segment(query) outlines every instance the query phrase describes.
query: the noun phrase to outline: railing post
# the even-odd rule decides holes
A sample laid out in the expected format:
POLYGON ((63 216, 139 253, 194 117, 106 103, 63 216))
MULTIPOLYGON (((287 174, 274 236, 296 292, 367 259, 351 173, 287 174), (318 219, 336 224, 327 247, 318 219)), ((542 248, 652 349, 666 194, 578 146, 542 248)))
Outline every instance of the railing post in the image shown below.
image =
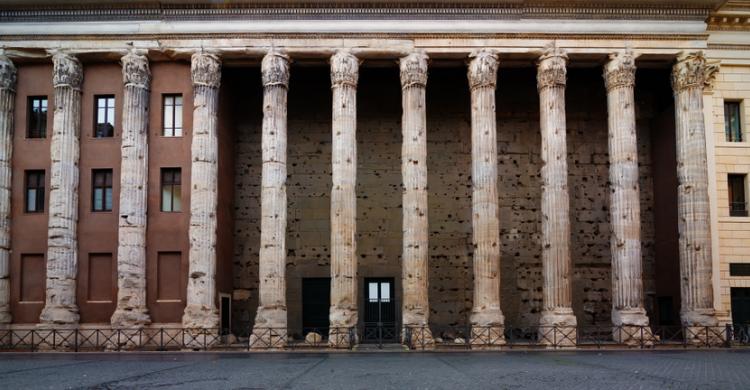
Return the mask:
POLYGON ((74 338, 74 346, 75 344, 74 350, 75 352, 79 352, 78 339, 79 339, 78 337, 79 329, 75 329, 74 338))

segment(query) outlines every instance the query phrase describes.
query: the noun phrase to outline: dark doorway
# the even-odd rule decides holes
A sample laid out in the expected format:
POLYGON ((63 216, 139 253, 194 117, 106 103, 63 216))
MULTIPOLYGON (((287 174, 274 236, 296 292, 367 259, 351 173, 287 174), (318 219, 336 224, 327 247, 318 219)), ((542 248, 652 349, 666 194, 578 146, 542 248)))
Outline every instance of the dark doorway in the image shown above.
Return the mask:
POLYGON ((231 319, 231 296, 227 294, 220 294, 220 327, 221 335, 226 335, 230 333, 231 319))
POLYGON ((303 336, 312 331, 316 332, 326 337, 328 333, 329 323, 330 297, 330 278, 325 277, 323 278, 302 278, 302 310, 303 336))
POLYGON ((365 278, 365 297, 364 342, 394 342, 398 340, 398 336, 396 326, 396 305, 394 293, 395 291, 393 278, 365 278))
POLYGON ((731 290, 731 300, 732 320, 734 324, 750 324, 750 288, 733 288, 731 290))

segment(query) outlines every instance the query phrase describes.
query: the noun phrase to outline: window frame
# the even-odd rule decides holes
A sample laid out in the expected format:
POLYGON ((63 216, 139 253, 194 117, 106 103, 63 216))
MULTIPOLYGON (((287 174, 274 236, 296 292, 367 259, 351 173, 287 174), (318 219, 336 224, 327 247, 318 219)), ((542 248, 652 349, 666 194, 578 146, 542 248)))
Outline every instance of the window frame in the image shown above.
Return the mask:
POLYGON ((98 139, 113 138, 115 137, 116 119, 116 96, 113 94, 103 94, 99 95, 94 95, 93 104, 93 138, 98 139), (99 136, 98 125, 99 127, 99 100, 105 99, 104 113, 105 117, 103 122, 101 124, 111 124, 112 128, 112 133, 108 135, 99 136), (112 114, 111 123, 109 120, 109 110, 112 109, 112 114), (109 106, 109 100, 112 99, 112 106, 109 106))
POLYGON ((46 200, 46 171, 42 169, 32 169, 24 171, 24 213, 31 214, 40 214, 45 212, 46 200), (30 211, 29 193, 32 189, 36 191, 35 195, 34 203, 35 209, 30 211), (30 187, 30 179, 33 174, 36 179, 36 184, 34 187, 30 187))
POLYGON ((747 200, 748 193, 747 188, 747 179, 748 175, 743 173, 729 173, 727 176, 727 182, 729 217, 748 217, 747 200), (739 188, 742 195, 741 202, 735 201, 735 195, 734 190, 737 183, 733 180, 739 180, 739 188))
POLYGON ((184 99, 182 93, 166 93, 162 94, 161 109, 161 136, 168 138, 176 138, 183 137, 184 133, 184 123, 183 119, 184 113, 184 99), (181 126, 177 127, 176 124, 176 120, 178 116, 176 113, 176 107, 178 107, 176 100, 172 100, 171 111, 172 126, 168 128, 166 123, 167 109, 167 99, 170 98, 175 99, 179 98, 180 102, 179 106, 181 115, 179 115, 181 126), (168 134, 168 129, 172 133, 168 134), (176 133, 179 129, 179 134, 176 133))
POLYGON ((113 209, 114 196, 113 195, 113 184, 114 180, 113 175, 113 169, 109 168, 105 168, 101 169, 92 169, 91 174, 91 212, 111 212, 113 209), (96 196, 96 192, 98 189, 102 190, 101 204, 97 204, 96 196), (103 184, 97 185, 97 175, 104 175, 103 184), (107 189, 109 189, 109 208, 107 208, 107 189), (101 206, 101 208, 97 208, 97 206, 101 206))
POLYGON ((182 171, 181 167, 164 167, 160 169, 160 211, 167 213, 177 213, 182 212, 182 171), (169 208, 167 209, 165 201, 165 188, 169 188, 170 199, 169 204, 169 208), (175 209, 175 198, 179 198, 178 208, 175 209), (175 188, 179 188, 179 196, 175 196, 175 188), (166 180, 166 174, 170 174, 172 175, 169 181, 166 180), (178 180, 175 180, 175 173, 179 173, 178 180))
POLYGON ((733 142, 731 143, 745 142, 743 115, 743 100, 738 100, 727 99, 723 101, 724 115, 724 120, 725 142, 733 142), (735 133, 734 129, 730 129, 731 116, 735 112, 737 116, 736 118, 737 128, 735 133), (736 107, 736 111, 727 109, 731 106, 736 107), (739 139, 734 139, 735 135, 739 139))
POLYGON ((27 97, 27 108, 26 139, 45 139, 47 134, 47 123, 49 108, 49 99, 47 95, 33 95, 27 97), (40 129, 39 123, 37 123, 36 129, 32 129, 32 119, 34 116, 34 102, 43 100, 45 103, 45 109, 43 117, 44 119, 44 126, 40 129), (32 136, 34 131, 38 132, 38 136, 32 136))

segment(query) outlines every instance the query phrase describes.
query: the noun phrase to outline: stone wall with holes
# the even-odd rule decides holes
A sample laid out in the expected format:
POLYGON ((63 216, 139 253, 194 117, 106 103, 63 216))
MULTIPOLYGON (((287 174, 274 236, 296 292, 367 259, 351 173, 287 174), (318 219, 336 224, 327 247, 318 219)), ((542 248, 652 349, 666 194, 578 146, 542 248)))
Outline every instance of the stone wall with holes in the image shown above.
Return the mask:
MULTIPOLYGON (((435 328, 465 325, 471 312, 472 296, 470 100, 464 71, 461 67, 437 68, 431 70, 427 93, 428 133, 430 280, 431 322, 435 328)), ((499 192, 502 251, 502 306, 507 323, 519 326, 536 324, 541 307, 540 208, 539 111, 534 69, 501 69, 497 101, 499 192)), ((568 134, 574 309, 581 325, 606 325, 610 323, 610 272, 606 98, 599 69, 570 71, 568 95, 568 134)), ((329 276, 330 116, 330 86, 326 67, 293 67, 289 99, 288 180, 287 290, 290 332, 298 337, 302 330, 302 278, 329 276)), ((401 227, 400 127, 401 101, 397 68, 362 68, 358 93, 358 251, 360 286, 359 302, 363 302, 363 279, 369 277, 393 277, 396 283, 396 298, 400 305, 401 227)), ((236 156, 234 285, 233 318, 235 334, 246 334, 253 323, 257 301, 258 276, 261 92, 259 81, 252 79, 235 102, 236 156)), ((653 230, 648 111, 639 106, 639 138, 645 282, 647 293, 653 286, 653 230)))

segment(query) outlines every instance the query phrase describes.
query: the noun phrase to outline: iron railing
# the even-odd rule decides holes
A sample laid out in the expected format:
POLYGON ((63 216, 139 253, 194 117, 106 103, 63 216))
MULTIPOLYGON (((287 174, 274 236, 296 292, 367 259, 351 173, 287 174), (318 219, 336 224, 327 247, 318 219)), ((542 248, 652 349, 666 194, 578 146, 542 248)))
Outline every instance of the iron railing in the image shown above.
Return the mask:
POLYGON ((549 348, 553 349, 626 347, 644 349, 665 347, 696 348, 725 348, 750 346, 750 324, 729 324, 722 326, 671 327, 625 326, 588 326, 566 327, 557 326, 497 327, 472 327, 464 326, 442 327, 411 326, 395 327, 391 324, 370 325, 366 327, 308 329, 304 337, 290 337, 287 328, 256 328, 249 332, 249 337, 236 338, 230 335, 222 335, 219 329, 199 329, 150 327, 138 329, 96 328, 16 328, 0 329, 0 351, 115 351, 128 350, 151 351, 190 350, 242 350, 249 351, 327 349, 351 349, 360 342, 376 344, 381 347, 386 343, 402 344, 413 350, 452 349, 518 349, 549 348))

